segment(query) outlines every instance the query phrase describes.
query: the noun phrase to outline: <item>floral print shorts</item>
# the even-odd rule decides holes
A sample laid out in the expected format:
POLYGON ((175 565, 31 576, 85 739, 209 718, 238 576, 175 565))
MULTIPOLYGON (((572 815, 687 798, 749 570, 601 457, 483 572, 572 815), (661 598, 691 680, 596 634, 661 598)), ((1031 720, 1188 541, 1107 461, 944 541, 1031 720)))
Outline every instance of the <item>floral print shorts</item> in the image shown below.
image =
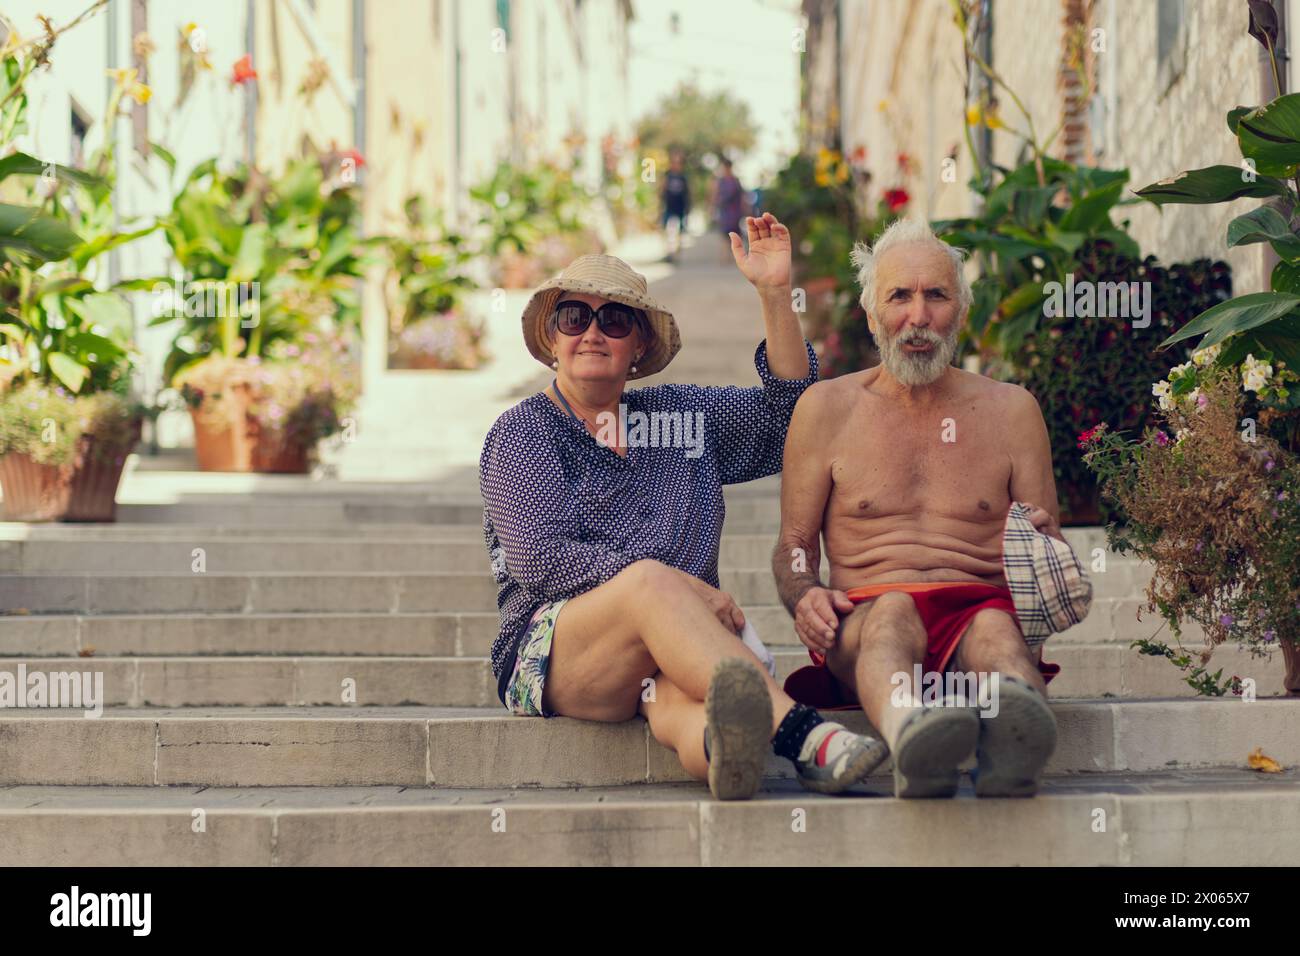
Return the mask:
POLYGON ((505 705, 513 715, 553 717, 558 715, 544 710, 542 701, 556 619, 566 600, 541 605, 535 612, 517 649, 514 669, 505 691, 505 705))

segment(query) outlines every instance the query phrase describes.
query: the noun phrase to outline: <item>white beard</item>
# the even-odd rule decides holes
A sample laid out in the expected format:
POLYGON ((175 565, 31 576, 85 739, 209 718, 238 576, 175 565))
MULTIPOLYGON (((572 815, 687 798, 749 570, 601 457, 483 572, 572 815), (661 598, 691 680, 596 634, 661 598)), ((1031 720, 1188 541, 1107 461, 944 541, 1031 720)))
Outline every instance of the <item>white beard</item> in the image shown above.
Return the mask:
POLYGON ((927 329, 913 329, 892 338, 883 332, 878 336, 881 361, 890 374, 902 384, 908 386, 922 386, 931 384, 941 377, 951 363, 956 350, 958 331, 955 326, 945 338, 927 329), (905 341, 909 344, 929 344, 934 347, 927 353, 910 353, 901 348, 905 341))

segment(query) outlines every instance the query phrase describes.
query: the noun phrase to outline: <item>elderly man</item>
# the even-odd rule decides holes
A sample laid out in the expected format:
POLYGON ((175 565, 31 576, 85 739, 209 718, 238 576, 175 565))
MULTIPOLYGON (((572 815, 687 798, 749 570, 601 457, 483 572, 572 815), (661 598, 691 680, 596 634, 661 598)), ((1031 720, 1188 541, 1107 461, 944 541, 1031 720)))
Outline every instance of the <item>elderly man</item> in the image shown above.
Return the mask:
MULTIPOLYGON (((977 752, 976 793, 982 796, 1032 795, 1057 738, 1040 667, 1019 629, 1001 560, 1003 528, 1012 502, 1035 503, 1029 517, 1036 530, 1061 537, 1047 429, 1036 401, 1025 389, 958 369, 950 364, 972 299, 959 251, 938 240, 924 222, 898 221, 870 249, 860 244, 854 251, 868 323, 880 349, 881 365, 812 385, 797 403, 784 450, 781 534, 772 560, 780 594, 819 672, 839 700, 807 701, 825 706, 858 701, 894 755, 895 793, 901 797, 951 796, 956 792, 960 764, 977 752), (982 714, 961 694, 930 703, 912 678, 916 665, 937 676, 953 665, 997 689, 999 706, 982 714), (829 587, 817 576, 823 535, 830 569, 829 587)), ((786 689, 801 699, 795 674, 786 689)))

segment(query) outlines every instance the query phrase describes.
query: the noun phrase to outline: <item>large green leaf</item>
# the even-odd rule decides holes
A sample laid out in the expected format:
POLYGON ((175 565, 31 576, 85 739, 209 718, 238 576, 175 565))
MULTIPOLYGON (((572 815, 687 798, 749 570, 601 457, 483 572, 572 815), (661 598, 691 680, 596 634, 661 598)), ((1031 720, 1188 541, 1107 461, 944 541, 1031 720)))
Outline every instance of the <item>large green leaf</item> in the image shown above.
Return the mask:
POLYGON ((36 257, 45 261, 57 261, 68 257, 73 249, 81 243, 80 237, 69 227, 61 221, 42 214, 39 208, 0 203, 0 249, 13 249, 36 257))
POLYGON ((55 351, 48 354, 47 359, 51 371, 58 380, 74 393, 78 393, 91 372, 89 368, 71 357, 61 352, 55 351))
POLYGON ((1290 189, 1281 180, 1265 175, 1248 176, 1246 170, 1238 166, 1217 165, 1200 169, 1184 171, 1176 176, 1144 187, 1136 191, 1138 195, 1159 205, 1172 203, 1195 204, 1219 203, 1245 197, 1267 198, 1274 196, 1290 196, 1290 189))
POLYGON ((1270 277, 1270 288, 1275 291, 1300 294, 1300 266, 1280 260, 1275 266, 1270 277))
POLYGON ((59 180, 89 187, 104 184, 103 179, 86 172, 58 164, 44 162, 29 155, 19 152, 0 159, 0 182, 10 175, 28 175, 41 176, 49 173, 59 180))
POLYGON ((99 327, 111 333, 131 329, 133 325, 131 309, 121 296, 110 293, 97 293, 77 298, 67 298, 66 303, 67 309, 80 317, 88 328, 99 327))
POLYGON ((1281 258, 1288 260, 1300 259, 1300 239, 1291 230, 1286 220, 1274 208, 1263 206, 1237 217, 1228 224, 1226 238, 1228 247, 1264 242, 1269 242, 1281 258))
POLYGON ((1111 226, 1110 211, 1119 199, 1127 178, 1117 179, 1107 185, 1089 192, 1076 201, 1064 214, 1058 226, 1063 230, 1084 233, 1092 232, 1105 226, 1111 226))
POLYGON ((1162 349, 1202 333, 1207 333, 1196 348, 1203 349, 1221 342, 1233 334, 1262 326, 1288 315, 1300 304, 1300 295, 1282 292, 1262 292, 1241 296, 1219 304, 1202 313, 1159 345, 1162 349))
POLYGON ((1279 97, 1261 108, 1240 115, 1237 119, 1237 135, 1243 156, 1254 160, 1258 171, 1263 174, 1289 176, 1300 166, 1300 94, 1290 94, 1279 97))
POLYGON ((228 277, 231 282, 242 282, 251 281, 261 275, 266 263, 268 228, 267 223, 256 223, 244 228, 239 248, 228 277))
POLYGON ((1240 118, 1244 115, 1254 111, 1257 107, 1252 107, 1238 106, 1227 113, 1226 118, 1227 124, 1231 133, 1236 136, 1238 132, 1238 126, 1240 118))

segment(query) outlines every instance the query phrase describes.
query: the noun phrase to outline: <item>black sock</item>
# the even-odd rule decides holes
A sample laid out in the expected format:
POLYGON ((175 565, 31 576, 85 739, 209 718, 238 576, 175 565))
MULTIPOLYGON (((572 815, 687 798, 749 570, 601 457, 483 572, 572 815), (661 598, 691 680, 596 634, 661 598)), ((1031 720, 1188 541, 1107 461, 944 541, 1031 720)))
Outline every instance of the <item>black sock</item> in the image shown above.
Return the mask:
POLYGON ((825 720, 815 709, 802 704, 797 703, 782 720, 773 739, 773 751, 779 756, 796 761, 810 732, 825 720))

